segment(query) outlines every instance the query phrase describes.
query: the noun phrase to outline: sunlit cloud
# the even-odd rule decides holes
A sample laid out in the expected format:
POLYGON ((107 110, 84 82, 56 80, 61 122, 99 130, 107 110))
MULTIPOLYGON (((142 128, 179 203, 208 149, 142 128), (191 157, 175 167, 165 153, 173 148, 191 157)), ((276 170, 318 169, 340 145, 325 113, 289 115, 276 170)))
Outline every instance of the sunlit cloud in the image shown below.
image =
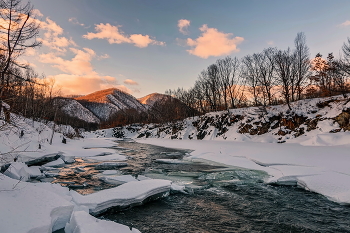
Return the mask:
POLYGON ((344 22, 337 26, 344 27, 349 26, 350 24, 350 20, 347 20, 344 22))
POLYGON ((187 35, 188 33, 187 29, 190 25, 190 20, 182 19, 181 18, 178 22, 178 26, 179 30, 182 34, 187 35))
POLYGON ((270 40, 272 41, 267 41, 267 44, 271 46, 273 46, 275 44, 274 41, 270 40))
POLYGON ((26 48, 25 55, 26 56, 35 56, 37 54, 37 50, 36 52, 35 48, 28 48, 27 50, 26 48))
POLYGON ((33 15, 37 17, 43 17, 43 15, 40 11, 40 10, 37 9, 33 9, 32 12, 33 15))
POLYGON ((125 81, 124 79, 124 84, 131 85, 138 85, 140 84, 135 81, 130 79, 126 79, 125 81))
POLYGON ((211 56, 215 56, 215 57, 224 55, 228 55, 234 52, 238 52, 239 50, 236 46, 245 40, 243 37, 233 37, 233 33, 226 33, 218 31, 218 29, 214 28, 210 28, 209 29, 207 25, 203 25, 200 29, 202 32, 201 36, 194 40, 190 38, 187 39, 187 45, 194 48, 187 51, 191 54, 205 59, 211 56))
POLYGON ((76 25, 81 25, 79 26, 85 27, 85 24, 81 23, 76 19, 78 18, 72 17, 74 18, 69 18, 69 20, 68 21, 76 25))
POLYGON ((107 54, 102 55, 98 56, 97 60, 98 59, 99 60, 107 59, 111 57, 107 54))
POLYGON ((43 54, 40 55, 39 60, 40 62, 45 63, 52 64, 52 68, 53 67, 60 69, 61 71, 69 73, 75 75, 96 75, 96 73, 93 69, 91 62, 92 58, 96 56, 95 52, 91 49, 87 48, 85 48, 82 50, 77 49, 73 48, 70 48, 70 51, 75 55, 71 60, 67 60, 53 53, 43 54))
POLYGON ((43 36, 45 36, 43 38, 39 38, 39 41, 41 41, 43 45, 48 47, 53 50, 55 50, 59 52, 66 52, 66 48, 71 45, 73 46, 77 46, 75 42, 70 38, 68 38, 61 36, 59 36, 63 34, 63 28, 61 27, 55 22, 48 18, 45 19, 47 20, 40 22, 41 28, 45 30, 46 31, 43 36))
POLYGON ((65 95, 83 95, 91 93, 100 90, 114 87, 119 89, 130 94, 132 93, 132 90, 123 85, 120 85, 115 77, 108 76, 92 75, 85 75, 79 76, 81 75, 65 74, 58 74, 60 75, 49 76, 49 78, 54 78, 56 87, 60 89, 61 93, 65 95))
POLYGON ((120 29, 121 25, 114 26, 108 23, 106 24, 101 23, 101 24, 96 25, 95 28, 96 33, 90 32, 85 35, 82 36, 85 38, 91 40, 96 38, 99 39, 105 39, 111 44, 117 44, 126 43, 133 44, 137 47, 143 48, 146 47, 151 44, 154 45, 159 45, 164 46, 165 42, 158 41, 150 38, 150 36, 148 35, 137 34, 127 35, 121 30, 120 29))

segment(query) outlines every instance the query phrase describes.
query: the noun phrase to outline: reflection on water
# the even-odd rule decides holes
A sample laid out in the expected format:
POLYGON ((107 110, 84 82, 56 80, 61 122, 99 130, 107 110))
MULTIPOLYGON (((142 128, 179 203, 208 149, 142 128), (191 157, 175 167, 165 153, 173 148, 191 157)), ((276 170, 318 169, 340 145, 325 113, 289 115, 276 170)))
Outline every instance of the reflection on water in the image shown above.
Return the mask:
POLYGON ((109 184, 102 181, 96 176, 98 174, 102 171, 96 170, 95 166, 102 162, 86 161, 80 158, 76 158, 76 162, 72 164, 67 165, 59 169, 59 175, 55 177, 53 183, 59 183, 63 186, 67 186, 68 188, 73 189, 82 194, 89 194, 103 189, 107 189, 115 186, 116 185, 109 184))

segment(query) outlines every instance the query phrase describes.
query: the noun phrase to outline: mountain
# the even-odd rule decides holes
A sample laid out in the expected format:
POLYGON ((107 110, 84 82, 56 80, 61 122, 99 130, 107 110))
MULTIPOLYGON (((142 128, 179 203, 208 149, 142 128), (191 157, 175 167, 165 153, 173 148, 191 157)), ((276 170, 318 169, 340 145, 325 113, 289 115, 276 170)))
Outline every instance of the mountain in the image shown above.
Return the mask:
POLYGON ((62 106, 61 109, 62 112, 72 117, 78 118, 79 119, 88 123, 100 123, 100 119, 93 114, 93 113, 78 102, 77 100, 68 98, 60 98, 56 100, 58 101, 60 106, 62 106))
POLYGON ((89 109, 93 114, 103 121, 107 120, 111 115, 119 111, 122 111, 128 109, 135 109, 140 112, 147 110, 145 106, 139 102, 136 98, 131 95, 124 92, 116 88, 111 88, 92 93, 81 97, 75 98, 78 102, 82 104, 85 108, 89 109))
POLYGON ((172 98, 171 96, 157 93, 153 93, 138 99, 139 102, 145 105, 152 107, 157 103, 161 102, 165 102, 171 99, 172 98))
POLYGON ((168 95, 153 93, 144 97, 137 99, 133 96, 116 88, 111 88, 92 93, 84 96, 79 96, 68 98, 59 98, 59 104, 62 115, 58 118, 65 122, 70 122, 73 126, 80 127, 83 125, 85 127, 98 127, 95 125, 99 125, 103 127, 114 125, 121 125, 139 122, 163 122, 181 119, 198 114, 199 113, 179 100, 168 95))
POLYGON ((171 96, 157 93, 153 93, 138 99, 140 102, 149 108, 149 112, 154 118, 154 122, 163 122, 182 119, 191 116, 198 115, 199 112, 192 108, 188 106, 184 103, 178 99, 171 96))

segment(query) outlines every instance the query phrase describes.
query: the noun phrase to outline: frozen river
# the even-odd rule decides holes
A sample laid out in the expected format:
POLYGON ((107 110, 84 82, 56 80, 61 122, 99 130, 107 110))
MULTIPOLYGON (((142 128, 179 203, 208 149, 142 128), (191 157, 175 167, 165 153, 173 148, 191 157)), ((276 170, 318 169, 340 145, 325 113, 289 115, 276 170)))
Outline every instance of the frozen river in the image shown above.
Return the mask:
MULTIPOLYGON (((181 185, 185 185, 188 194, 176 193, 165 198, 125 210, 111 209, 99 216, 99 218, 107 219, 136 228, 145 233, 150 232, 350 232, 350 207, 338 204, 330 201, 321 195, 295 187, 273 186, 264 184, 263 180, 267 176, 265 172, 225 166, 220 164, 192 163, 181 159, 191 151, 167 148, 130 141, 119 141, 117 150, 128 157, 128 166, 119 168, 120 174, 136 177, 143 176, 151 178, 169 179, 181 185)), ((117 185, 105 182, 99 178, 100 170, 96 169, 96 163, 80 160, 75 163, 61 169, 61 176, 56 178, 56 182, 69 186, 83 194, 94 192, 117 185), (79 167, 85 167, 84 171, 79 171, 79 167)))

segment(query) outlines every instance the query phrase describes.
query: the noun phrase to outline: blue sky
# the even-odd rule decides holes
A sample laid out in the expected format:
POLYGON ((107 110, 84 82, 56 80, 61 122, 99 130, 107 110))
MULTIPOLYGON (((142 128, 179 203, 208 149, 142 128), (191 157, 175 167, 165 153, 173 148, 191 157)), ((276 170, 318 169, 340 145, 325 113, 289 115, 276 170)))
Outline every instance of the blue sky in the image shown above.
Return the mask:
POLYGON ((294 38, 299 31, 305 33, 312 57, 319 52, 326 57, 329 52, 338 55, 342 45, 350 34, 350 1, 278 0, 213 1, 197 0, 188 1, 140 0, 31 0, 34 7, 40 11, 43 27, 41 35, 43 46, 34 52, 29 53, 25 59, 34 65, 37 72, 56 79, 56 83, 61 86, 63 94, 85 94, 105 88, 115 86, 125 90, 137 97, 141 97, 154 92, 162 93, 167 89, 181 87, 190 88, 201 71, 218 59, 228 55, 240 58, 248 54, 261 51, 270 46, 285 49, 293 46, 294 38), (184 25, 180 33, 179 22, 182 18, 184 25))

